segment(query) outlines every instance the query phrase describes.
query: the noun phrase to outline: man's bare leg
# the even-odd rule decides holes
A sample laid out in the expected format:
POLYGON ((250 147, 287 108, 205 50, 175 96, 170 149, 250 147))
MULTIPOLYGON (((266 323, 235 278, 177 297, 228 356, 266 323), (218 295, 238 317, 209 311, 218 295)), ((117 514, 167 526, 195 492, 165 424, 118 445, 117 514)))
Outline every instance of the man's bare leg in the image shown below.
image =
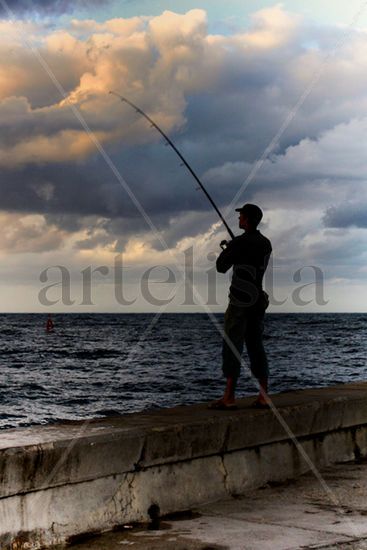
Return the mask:
POLYGON ((235 402, 235 398, 236 380, 232 377, 227 378, 227 379, 225 391, 222 399, 223 403, 228 404, 234 404, 235 402))
POLYGON ((226 385, 223 397, 216 401, 210 405, 214 408, 217 406, 221 405, 226 406, 230 406, 235 404, 235 392, 237 380, 236 379, 232 377, 228 377, 226 381, 226 385))
POLYGON ((256 400, 256 402, 262 405, 268 405, 269 403, 269 398, 267 393, 268 391, 268 377, 264 377, 259 379, 259 394, 256 400))

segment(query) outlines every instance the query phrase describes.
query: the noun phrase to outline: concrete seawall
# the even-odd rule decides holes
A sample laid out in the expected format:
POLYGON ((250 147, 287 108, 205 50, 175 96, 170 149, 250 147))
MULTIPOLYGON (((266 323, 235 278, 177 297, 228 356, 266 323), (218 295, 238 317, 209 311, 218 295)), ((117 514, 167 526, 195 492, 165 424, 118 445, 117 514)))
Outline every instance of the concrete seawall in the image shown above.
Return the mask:
POLYGON ((128 415, 122 417, 1 432, 0 451, 0 548, 15 550, 34 549, 65 542, 75 535, 108 530, 125 523, 149 520, 152 504, 163 515, 243 492, 271 481, 281 481, 298 476, 310 469, 309 459, 318 467, 367 455, 367 382, 328 388, 289 392, 272 396, 282 418, 301 444, 303 451, 297 448, 282 424, 271 411, 249 409, 250 399, 241 400, 237 411, 208 411, 206 404, 128 415))

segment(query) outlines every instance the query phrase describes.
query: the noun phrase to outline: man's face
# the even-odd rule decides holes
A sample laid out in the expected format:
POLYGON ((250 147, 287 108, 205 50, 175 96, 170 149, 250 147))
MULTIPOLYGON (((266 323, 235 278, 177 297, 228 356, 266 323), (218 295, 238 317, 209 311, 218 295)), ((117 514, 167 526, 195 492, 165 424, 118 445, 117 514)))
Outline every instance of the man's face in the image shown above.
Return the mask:
POLYGON ((239 215, 239 227, 242 229, 246 230, 249 228, 248 217, 242 212, 240 212, 239 215))

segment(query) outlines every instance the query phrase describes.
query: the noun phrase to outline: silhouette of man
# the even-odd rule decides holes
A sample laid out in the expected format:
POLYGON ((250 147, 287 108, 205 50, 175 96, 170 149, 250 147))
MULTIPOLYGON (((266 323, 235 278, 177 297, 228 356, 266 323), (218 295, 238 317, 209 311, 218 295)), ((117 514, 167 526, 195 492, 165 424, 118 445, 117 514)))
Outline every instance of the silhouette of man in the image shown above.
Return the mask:
POLYGON ((244 230, 243 234, 226 243, 224 248, 217 260, 216 266, 219 273, 226 273, 233 265, 233 273, 229 296, 229 304, 225 314, 224 323, 224 329, 225 337, 223 341, 222 358, 222 367, 223 373, 226 378, 226 385, 223 397, 211 404, 211 408, 222 409, 235 409, 235 394, 236 386, 240 373, 242 351, 245 343, 252 373, 259 383, 259 394, 253 406, 260 408, 268 407, 267 395, 268 387, 268 363, 262 340, 264 315, 268 304, 268 298, 262 288, 262 282, 272 249, 271 242, 256 229, 263 216, 261 209, 255 204, 246 204, 241 208, 236 209, 239 213, 239 227, 244 230))

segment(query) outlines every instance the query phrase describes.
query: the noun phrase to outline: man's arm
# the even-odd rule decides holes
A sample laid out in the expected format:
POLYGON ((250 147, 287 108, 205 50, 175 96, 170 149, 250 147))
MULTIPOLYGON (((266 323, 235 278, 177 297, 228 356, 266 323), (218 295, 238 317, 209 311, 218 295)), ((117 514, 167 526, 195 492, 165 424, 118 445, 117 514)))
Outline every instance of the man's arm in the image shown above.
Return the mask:
POLYGON ((228 243, 226 248, 220 254, 216 261, 216 268, 219 273, 225 273, 232 267, 235 262, 235 241, 233 240, 228 243))

